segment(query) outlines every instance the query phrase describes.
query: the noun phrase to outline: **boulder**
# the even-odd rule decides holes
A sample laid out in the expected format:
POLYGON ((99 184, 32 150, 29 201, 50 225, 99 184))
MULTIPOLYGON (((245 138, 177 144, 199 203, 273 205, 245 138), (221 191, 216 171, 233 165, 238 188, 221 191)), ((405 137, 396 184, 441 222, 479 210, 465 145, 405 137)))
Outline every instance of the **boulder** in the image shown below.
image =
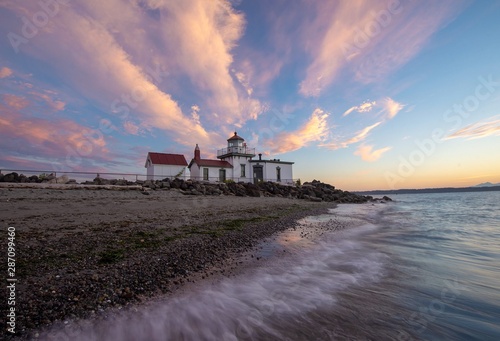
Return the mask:
POLYGON ((28 179, 30 183, 36 183, 40 182, 40 180, 38 176, 34 175, 33 175, 28 178, 28 179))
POLYGON ((248 196, 255 197, 260 197, 261 195, 259 188, 257 185, 251 183, 247 183, 243 185, 245 187, 245 191, 248 196))
POLYGON ((170 182, 168 181, 163 181, 160 183, 160 187, 164 189, 170 189, 170 182))
POLYGON ((19 174, 15 172, 10 173, 6 174, 3 177, 3 182, 18 182, 19 178, 19 174))

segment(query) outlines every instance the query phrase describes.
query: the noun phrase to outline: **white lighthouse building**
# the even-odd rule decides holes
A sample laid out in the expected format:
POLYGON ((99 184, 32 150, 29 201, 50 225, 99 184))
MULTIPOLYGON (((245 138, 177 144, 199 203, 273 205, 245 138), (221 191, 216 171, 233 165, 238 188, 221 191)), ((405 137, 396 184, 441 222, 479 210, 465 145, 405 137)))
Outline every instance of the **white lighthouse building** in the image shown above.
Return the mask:
POLYGON ((242 138, 235 131, 234 135, 227 140, 227 147, 217 151, 217 158, 220 160, 202 159, 200 148, 196 145, 193 158, 188 167, 190 169, 191 179, 213 182, 221 182, 230 179, 236 182, 251 182, 268 181, 277 182, 285 184, 293 184, 293 173, 292 168, 293 162, 282 161, 278 159, 268 160, 263 160, 260 153, 258 159, 252 159, 256 156, 255 149, 248 147, 242 138))

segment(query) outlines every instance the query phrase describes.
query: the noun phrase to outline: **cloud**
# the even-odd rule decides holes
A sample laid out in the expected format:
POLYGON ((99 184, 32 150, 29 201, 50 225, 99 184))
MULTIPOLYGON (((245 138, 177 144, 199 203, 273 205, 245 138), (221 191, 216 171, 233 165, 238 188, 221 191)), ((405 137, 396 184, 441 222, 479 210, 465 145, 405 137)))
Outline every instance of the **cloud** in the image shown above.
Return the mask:
POLYGON ((468 140, 483 138, 491 136, 500 136, 500 115, 497 115, 477 122, 469 125, 445 137, 445 141, 446 140, 457 138, 465 138, 468 140))
POLYGON ((208 95, 206 104, 209 109, 218 113, 220 121, 227 124, 241 123, 254 117, 244 110, 246 106, 242 103, 249 94, 249 89, 245 75, 237 72, 236 79, 242 83, 246 90, 239 91, 231 72, 231 66, 233 62, 232 51, 243 34, 246 22, 243 14, 234 10, 227 1, 219 0, 213 1, 195 0, 187 1, 156 1, 163 14, 162 23, 163 27, 162 34, 164 42, 173 48, 170 55, 177 70, 183 72, 199 90, 208 95))
POLYGON ((305 50, 310 54, 311 60, 300 86, 299 92, 305 96, 317 97, 346 70, 351 71, 359 82, 368 83, 376 82, 404 65, 423 49, 434 33, 464 8, 464 3, 450 0, 428 3, 408 1, 402 2, 383 2, 355 0, 351 1, 329 1, 307 4, 315 13, 312 20, 303 23, 304 36, 302 38, 305 50))
POLYGON ((253 88, 250 86, 248 78, 243 72, 238 72, 234 70, 233 69, 234 74, 238 81, 245 89, 249 97, 250 96, 251 96, 253 92, 253 88))
POLYGON ((62 101, 53 99, 49 94, 51 95, 55 95, 56 93, 45 90, 42 92, 37 92, 33 91, 28 93, 34 100, 35 98, 41 100, 47 104, 53 111, 58 112, 56 111, 61 111, 65 109, 66 103, 62 101))
POLYGON ((361 157, 363 161, 372 162, 377 161, 383 154, 391 149, 391 147, 387 147, 375 150, 373 150, 373 146, 371 145, 360 145, 356 151, 355 150, 354 155, 357 155, 361 157))
POLYGON ((140 131, 140 127, 132 122, 130 121, 125 121, 123 124, 124 130, 129 134, 134 135, 138 135, 140 131))
POLYGON ((353 111, 357 111, 359 113, 363 113, 370 112, 376 104, 376 101, 371 102, 367 101, 365 102, 364 102, 358 106, 354 106, 347 110, 347 112, 346 110, 342 116, 346 116, 353 112, 353 111))
POLYGON ((357 106, 354 106, 345 111, 342 116, 344 117, 350 114, 355 111, 359 113, 366 113, 370 112, 375 108, 379 108, 379 113, 383 114, 383 119, 388 120, 394 118, 405 106, 404 104, 400 103, 389 97, 387 97, 377 101, 366 101, 361 104, 357 106))
POLYGON ((198 105, 195 105, 191 106, 191 117, 194 123, 197 124, 201 125, 200 121, 200 117, 199 112, 200 112, 200 108, 198 105))
POLYGON ((381 101, 380 105, 381 105, 384 112, 385 112, 386 116, 387 119, 391 119, 395 117, 395 116, 406 106, 402 104, 388 97, 381 101))
MULTIPOLYGON (((111 0, 107 1, 90 0, 83 2, 74 2, 60 10, 55 18, 28 43, 20 46, 21 52, 45 61, 66 83, 91 101, 103 111, 117 116, 125 122, 130 119, 139 123, 142 129, 158 129, 166 131, 170 138, 181 144, 191 145, 194 139, 200 143, 209 144, 221 138, 219 133, 208 131, 209 127, 217 131, 227 126, 240 125, 254 119, 264 111, 259 99, 249 97, 249 88, 245 89, 231 71, 233 60, 233 50, 242 36, 246 22, 243 14, 232 8, 230 3, 224 0, 205 1, 201 0, 174 1, 158 0, 130 1, 111 0), (184 113, 176 98, 188 98, 194 98, 205 109, 200 120, 193 120, 189 112, 184 113), (200 121, 208 125, 208 129, 203 126, 200 121), (178 87, 179 82, 186 86, 178 87)), ((15 15, 30 17, 40 9, 37 3, 26 2, 19 6, 8 6, 15 15)))
POLYGON ((50 95, 54 95, 54 93, 47 90, 43 90, 38 92, 32 91, 26 93, 25 96, 19 96, 12 94, 6 94, 2 96, 2 100, 10 107, 17 110, 21 110, 31 105, 32 106, 37 105, 38 109, 44 112, 48 113, 50 108, 50 112, 55 112, 64 110, 66 103, 62 101, 53 99, 50 95))
POLYGON ((307 121, 300 127, 297 130, 289 132, 283 132, 274 137, 272 141, 266 141, 265 146, 270 149, 270 153, 276 154, 280 154, 297 150, 308 145, 312 142, 321 141, 327 137, 329 128, 328 126, 327 119, 329 117, 329 113, 325 113, 322 109, 318 108, 313 111, 313 112, 307 121), (275 143, 275 141, 279 141, 279 143, 275 143))
POLYGON ((320 144, 320 147, 328 148, 329 149, 334 150, 347 147, 351 144, 354 144, 362 141, 365 140, 371 131, 372 130, 381 124, 383 122, 378 122, 374 124, 366 127, 359 131, 353 136, 345 140, 338 142, 335 141, 326 143, 320 144))
POLYGON ((0 119, 0 134, 3 138, 3 145, 0 154, 0 159, 20 156, 46 160, 56 163, 67 170, 73 166, 69 160, 77 156, 97 163, 101 162, 105 163, 109 162, 106 143, 102 134, 97 134, 90 129, 73 121, 65 119, 48 119, 36 117, 27 117, 9 107, 0 104, 0 111, 2 115, 0 119))
POLYGON ((11 94, 6 94, 2 96, 2 99, 5 103, 7 105, 13 109, 18 110, 18 111, 23 109, 29 105, 30 103, 26 98, 11 94))
POLYGON ((364 140, 372 130, 381 124, 381 122, 378 122, 370 126, 366 127, 360 131, 354 136, 345 142, 346 146, 350 144, 358 143, 359 142, 364 140))
POLYGON ((6 67, 2 67, 0 70, 0 79, 2 78, 6 78, 12 75, 13 73, 13 72, 10 68, 6 67))

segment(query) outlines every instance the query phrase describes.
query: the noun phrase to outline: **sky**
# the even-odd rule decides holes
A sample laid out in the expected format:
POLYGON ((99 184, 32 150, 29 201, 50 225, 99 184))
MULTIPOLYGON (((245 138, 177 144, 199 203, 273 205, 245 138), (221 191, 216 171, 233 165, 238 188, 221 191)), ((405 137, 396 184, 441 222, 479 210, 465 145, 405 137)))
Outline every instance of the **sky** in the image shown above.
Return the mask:
POLYGON ((235 131, 267 158, 294 162, 294 177, 304 182, 316 179, 346 190, 359 190, 469 186, 485 182, 500 183, 500 19, 500 1, 330 0, 209 0, 0 0, 0 169, 109 172, 146 174, 144 164, 148 151, 184 154, 189 162, 198 143, 203 158, 213 158, 235 131))

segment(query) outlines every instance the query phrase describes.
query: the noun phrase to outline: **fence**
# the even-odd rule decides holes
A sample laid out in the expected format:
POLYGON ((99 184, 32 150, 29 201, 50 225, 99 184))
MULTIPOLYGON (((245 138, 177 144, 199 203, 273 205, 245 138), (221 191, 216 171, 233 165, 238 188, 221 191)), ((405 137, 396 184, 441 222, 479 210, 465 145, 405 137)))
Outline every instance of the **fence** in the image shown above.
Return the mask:
MULTIPOLYGON (((61 181, 73 180, 78 183, 92 182, 97 177, 102 179, 111 180, 125 180, 130 182, 134 182, 150 180, 162 180, 168 178, 172 180, 176 178, 184 180, 194 180, 202 182, 219 183, 232 181, 237 182, 255 182, 254 179, 235 177, 236 178, 227 177, 223 180, 218 177, 211 177, 207 178, 199 177, 192 177, 189 175, 183 175, 179 176, 173 175, 156 175, 154 176, 145 174, 133 173, 100 172, 68 171, 61 171, 33 170, 11 169, 0 169, 0 174, 15 173, 21 174, 28 178, 31 176, 36 176, 40 179, 51 179, 50 182, 55 183, 61 183, 61 181), (63 175, 68 178, 64 180, 63 175)), ((285 185, 295 185, 299 179, 280 179, 280 182, 275 179, 268 180, 269 181, 279 183, 285 185)))

